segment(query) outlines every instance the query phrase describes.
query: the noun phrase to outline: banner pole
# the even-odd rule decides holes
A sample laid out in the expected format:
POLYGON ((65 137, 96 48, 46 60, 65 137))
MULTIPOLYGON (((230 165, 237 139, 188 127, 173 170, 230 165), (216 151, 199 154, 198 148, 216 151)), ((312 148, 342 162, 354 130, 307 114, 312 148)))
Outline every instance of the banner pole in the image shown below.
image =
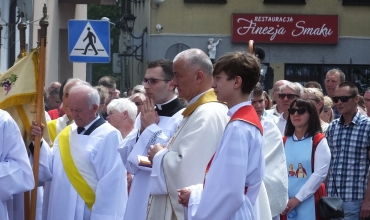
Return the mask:
MULTIPOLYGON (((43 9, 43 17, 40 21, 39 24, 41 28, 40 46, 39 59, 39 71, 37 85, 37 96, 36 117, 36 121, 39 126, 41 125, 44 108, 43 103, 43 93, 45 81, 45 69, 46 47, 47 29, 48 25, 47 16, 47 8, 45 3, 43 9)), ((31 200, 30 213, 29 220, 35 220, 36 214, 37 192, 38 184, 37 186, 38 181, 39 163, 40 154, 41 136, 36 136, 34 142, 34 151, 33 170, 35 182, 35 187, 31 193, 31 200)))

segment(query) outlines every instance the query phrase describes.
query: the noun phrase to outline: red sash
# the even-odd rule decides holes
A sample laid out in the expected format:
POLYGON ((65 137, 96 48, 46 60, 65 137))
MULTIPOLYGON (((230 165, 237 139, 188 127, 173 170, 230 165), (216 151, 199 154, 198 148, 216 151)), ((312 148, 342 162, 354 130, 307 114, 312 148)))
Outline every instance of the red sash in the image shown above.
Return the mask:
MULTIPOLYGON (((259 129, 262 135, 263 133, 263 128, 261 124, 260 120, 253 106, 249 105, 239 108, 239 109, 234 113, 229 122, 230 123, 233 121, 238 120, 243 121, 252 125, 259 129)), ((213 159, 215 154, 214 154, 207 165, 205 173, 205 177, 208 172, 212 163, 213 159)), ((248 188, 246 185, 244 192, 245 195, 247 192, 248 188)), ((203 188, 205 184, 205 179, 204 177, 203 188)))

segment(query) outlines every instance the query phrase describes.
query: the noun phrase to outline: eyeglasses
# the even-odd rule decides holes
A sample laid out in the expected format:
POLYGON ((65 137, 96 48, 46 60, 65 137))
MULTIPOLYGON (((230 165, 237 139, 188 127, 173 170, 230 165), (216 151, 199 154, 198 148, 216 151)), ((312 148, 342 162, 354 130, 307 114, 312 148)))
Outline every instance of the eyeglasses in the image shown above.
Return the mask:
POLYGON ((167 80, 163 79, 162 81, 162 79, 148 78, 144 78, 142 82, 142 86, 143 85, 146 83, 150 84, 148 85, 153 85, 160 81, 168 82, 172 80, 167 80))
POLYGON ((289 108, 288 111, 290 115, 294 115, 297 111, 298 115, 302 115, 307 111, 309 110, 305 108, 297 108, 299 109, 293 108, 289 108))
POLYGON ((339 99, 341 102, 348 102, 349 99, 354 97, 357 95, 353 95, 349 96, 344 96, 332 97, 332 99, 334 103, 338 103, 339 99))
POLYGON ((294 99, 298 97, 298 95, 292 94, 278 94, 278 97, 283 100, 283 98, 284 100, 286 96, 289 100, 290 100, 294 99))

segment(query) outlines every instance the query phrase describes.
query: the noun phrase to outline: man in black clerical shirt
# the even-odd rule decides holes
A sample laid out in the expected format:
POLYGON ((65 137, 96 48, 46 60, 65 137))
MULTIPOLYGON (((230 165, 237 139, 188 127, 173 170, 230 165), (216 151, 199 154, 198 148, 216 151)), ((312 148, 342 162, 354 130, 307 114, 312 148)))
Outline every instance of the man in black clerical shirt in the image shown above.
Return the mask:
POLYGON ((144 103, 144 107, 141 113, 140 119, 141 125, 141 132, 148 126, 154 123, 158 124, 159 120, 158 116, 162 116, 171 117, 186 107, 177 97, 175 93, 175 86, 173 86, 172 81, 174 76, 173 71, 173 61, 163 59, 150 62, 147 68, 146 73, 142 82, 146 91, 148 98, 144 103), (156 112, 158 114, 153 114, 156 112))
POLYGON ((150 195, 149 189, 151 170, 150 168, 142 168, 137 158, 147 155, 150 146, 159 143, 164 144, 174 133, 183 118, 182 113, 185 107, 179 100, 174 92, 175 88, 172 84, 172 80, 174 76, 173 71, 173 65, 172 61, 163 59, 149 63, 145 76, 142 82, 146 91, 148 97, 144 102, 139 115, 136 121, 136 127, 141 129, 134 129, 125 139, 119 150, 122 160, 126 167, 129 173, 134 175, 126 208, 125 219, 146 220, 148 199, 150 195))

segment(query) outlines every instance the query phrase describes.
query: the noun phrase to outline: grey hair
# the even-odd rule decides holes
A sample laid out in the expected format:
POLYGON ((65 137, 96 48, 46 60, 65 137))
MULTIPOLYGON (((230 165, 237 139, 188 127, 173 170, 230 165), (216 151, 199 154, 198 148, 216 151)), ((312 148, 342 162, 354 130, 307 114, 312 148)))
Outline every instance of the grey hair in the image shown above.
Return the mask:
POLYGON ((289 88, 295 91, 297 96, 300 97, 301 97, 302 92, 300 87, 296 84, 291 82, 287 82, 287 83, 279 87, 279 92, 282 93, 280 92, 286 88, 289 88))
POLYGON ((299 87, 299 91, 302 96, 304 89, 304 87, 302 86, 303 85, 297 82, 294 82, 294 84, 295 84, 299 87))
POLYGON ((135 121, 137 113, 137 107, 132 101, 127 98, 120 98, 118 99, 114 99, 109 103, 107 107, 107 111, 108 113, 113 110, 117 110, 118 112, 122 113, 125 111, 127 111, 129 118, 133 121, 135 121))
POLYGON ((181 59, 185 61, 184 65, 185 65, 190 68, 196 68, 200 70, 206 74, 206 75, 213 76, 213 67, 212 63, 210 59, 202 50, 193 48, 183 51, 176 55, 173 61, 174 63, 181 59))
POLYGON ((137 86, 133 87, 132 94, 139 93, 141 93, 145 95, 146 93, 146 92, 143 85, 135 85, 137 86))
POLYGON ((88 105, 89 109, 92 109, 93 105, 95 105, 99 106, 100 102, 100 96, 97 90, 89 85, 81 84, 77 84, 79 85, 75 85, 70 89, 71 93, 75 90, 79 89, 83 90, 87 92, 88 101, 88 105))
POLYGON ((132 101, 136 98, 139 97, 142 101, 146 100, 146 96, 142 93, 136 93, 127 98, 131 101, 132 101))
POLYGON ((339 74, 340 82, 344 82, 345 80, 345 74, 339 69, 334 68, 334 69, 329 70, 326 74, 326 76, 330 74, 334 74, 338 73, 339 74))
POLYGON ((303 93, 307 94, 311 94, 315 96, 315 98, 319 99, 320 101, 324 102, 324 96, 321 90, 317 88, 304 88, 303 93))
POLYGON ((291 81, 285 80, 279 80, 275 82, 273 89, 273 91, 279 91, 280 87, 283 85, 287 84, 287 83, 291 81), (277 88, 276 88, 278 83, 284 83, 281 85, 277 88))
POLYGON ((83 85, 92 86, 89 83, 78 78, 71 78, 69 79, 68 79, 64 87, 63 88, 63 96, 64 96, 66 89, 68 86, 68 85, 72 84, 77 85, 83 85))

